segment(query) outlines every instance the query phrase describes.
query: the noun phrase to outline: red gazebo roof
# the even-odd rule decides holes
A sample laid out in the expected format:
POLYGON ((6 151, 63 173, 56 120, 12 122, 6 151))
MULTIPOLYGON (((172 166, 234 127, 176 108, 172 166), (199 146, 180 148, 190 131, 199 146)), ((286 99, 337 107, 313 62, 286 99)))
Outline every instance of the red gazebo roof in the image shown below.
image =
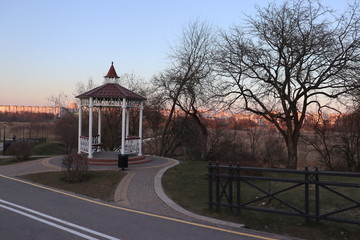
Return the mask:
MULTIPOLYGON (((141 96, 138 94, 131 91, 124 87, 123 87, 116 83, 107 83, 105 84, 100 86, 89 91, 76 96, 76 98, 80 98, 84 99, 92 97, 99 98, 123 98, 133 100, 138 100, 142 101, 146 100, 146 98, 141 96)), ((109 73, 111 69, 112 68, 110 68, 109 73)), ((116 76, 116 71, 115 74, 116 76)))
POLYGON ((118 79, 119 77, 117 74, 113 65, 113 61, 111 64, 111 66, 106 76, 103 77, 108 78, 114 78, 118 79))

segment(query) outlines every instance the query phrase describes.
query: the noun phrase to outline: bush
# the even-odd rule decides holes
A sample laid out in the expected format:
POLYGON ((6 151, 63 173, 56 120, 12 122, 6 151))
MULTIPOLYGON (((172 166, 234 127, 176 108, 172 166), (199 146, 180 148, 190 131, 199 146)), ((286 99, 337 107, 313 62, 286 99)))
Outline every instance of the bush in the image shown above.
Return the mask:
POLYGON ((31 152, 33 147, 31 143, 27 142, 12 142, 9 150, 9 154, 15 156, 16 160, 20 161, 25 160, 31 155, 31 152))
POLYGON ((87 176, 88 170, 88 162, 87 158, 83 155, 77 154, 70 154, 66 156, 65 156, 63 160, 62 161, 62 170, 65 174, 65 181, 70 182, 81 182, 85 181, 87 176))

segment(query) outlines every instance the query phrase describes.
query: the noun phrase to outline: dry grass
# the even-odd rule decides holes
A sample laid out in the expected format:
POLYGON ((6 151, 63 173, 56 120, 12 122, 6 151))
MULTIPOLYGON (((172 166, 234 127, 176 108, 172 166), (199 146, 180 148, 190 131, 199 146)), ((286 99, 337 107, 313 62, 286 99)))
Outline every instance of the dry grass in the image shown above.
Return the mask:
POLYGON ((112 202, 114 201, 114 194, 117 186, 126 173, 119 171, 89 171, 88 174, 87 181, 82 182, 78 183, 70 183, 65 181, 64 172, 48 172, 25 175, 21 176, 22 178, 38 183, 59 189, 68 191, 98 199, 105 201, 112 202))

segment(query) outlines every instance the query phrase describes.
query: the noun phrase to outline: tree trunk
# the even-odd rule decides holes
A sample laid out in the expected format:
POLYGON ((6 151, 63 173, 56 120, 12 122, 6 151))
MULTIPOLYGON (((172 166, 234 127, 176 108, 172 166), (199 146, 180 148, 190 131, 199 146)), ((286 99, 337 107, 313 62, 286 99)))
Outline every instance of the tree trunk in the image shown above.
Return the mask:
MULTIPOLYGON (((173 99, 173 103, 167 120, 163 131, 162 133, 160 149, 160 156, 165 156, 165 147, 166 137, 173 115, 175 109, 175 105, 176 101, 174 100, 173 99)), ((177 95, 178 97, 178 94, 177 95)))
POLYGON ((287 166, 285 166, 289 169, 297 169, 297 140, 295 140, 291 137, 288 137, 287 142, 286 141, 287 147, 288 157, 287 166))

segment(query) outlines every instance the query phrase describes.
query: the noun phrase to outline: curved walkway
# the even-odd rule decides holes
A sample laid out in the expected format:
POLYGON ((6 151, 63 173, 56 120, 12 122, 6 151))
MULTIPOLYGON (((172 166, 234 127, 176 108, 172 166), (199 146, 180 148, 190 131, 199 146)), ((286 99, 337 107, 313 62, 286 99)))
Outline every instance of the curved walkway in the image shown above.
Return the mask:
MULTIPOLYGON (((184 209, 167 197, 162 188, 161 179, 166 170, 178 164, 178 161, 166 158, 151 156, 152 161, 148 163, 136 165, 131 165, 126 171, 126 175, 119 184, 116 190, 114 198, 116 204, 126 207, 151 213, 193 222, 205 223, 228 228, 241 228, 243 232, 249 232, 253 233, 258 231, 242 228, 243 225, 219 220, 198 215, 184 209)), ((61 170, 61 161, 62 157, 56 157, 41 159, 12 165, 0 166, 0 174, 11 176, 17 176, 32 173, 50 171, 57 171, 61 170)), ((94 166, 88 166, 92 170, 118 170, 117 167, 110 166, 106 167, 94 166)), ((273 234, 261 233, 262 236, 271 236, 280 239, 296 239, 287 237, 273 234)))
POLYGON ((17 176, 27 174, 40 172, 55 171, 60 171, 62 167, 54 165, 48 162, 54 157, 48 157, 50 158, 46 158, 19 163, 8 165, 0 166, 0 174, 6 175, 9 176, 17 176))

